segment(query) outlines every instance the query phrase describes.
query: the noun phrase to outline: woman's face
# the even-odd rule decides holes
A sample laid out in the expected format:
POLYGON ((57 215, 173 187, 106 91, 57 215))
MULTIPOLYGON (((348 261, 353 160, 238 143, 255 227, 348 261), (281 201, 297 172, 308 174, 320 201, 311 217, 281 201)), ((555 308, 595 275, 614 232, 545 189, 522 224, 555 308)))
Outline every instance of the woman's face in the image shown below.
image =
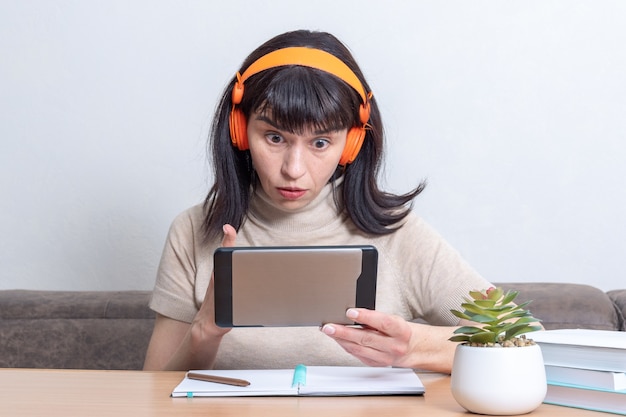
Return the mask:
POLYGON ((253 112, 247 125, 248 142, 253 164, 263 189, 276 206, 288 211, 295 211, 305 206, 317 197, 336 169, 346 142, 347 129, 337 131, 321 132, 306 129, 301 133, 296 134, 281 129, 266 115, 253 112))

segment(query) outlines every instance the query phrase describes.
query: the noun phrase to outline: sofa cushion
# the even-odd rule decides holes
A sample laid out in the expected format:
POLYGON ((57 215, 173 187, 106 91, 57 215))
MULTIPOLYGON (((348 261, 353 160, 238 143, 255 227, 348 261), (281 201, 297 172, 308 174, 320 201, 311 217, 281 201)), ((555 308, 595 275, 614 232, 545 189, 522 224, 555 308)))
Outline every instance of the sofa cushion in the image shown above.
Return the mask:
POLYGON ((154 313, 148 307, 150 291, 130 291, 110 292, 88 291, 47 291, 5 290, 0 293, 0 367, 102 369, 141 369, 154 321, 154 313))
POLYGON ((154 312, 148 308, 148 304, 151 292, 147 291, 52 291, 30 290, 2 290, 0 294, 0 303, 3 307, 0 311, 0 319, 45 319, 56 318, 61 319, 65 318, 78 319, 106 319, 123 318, 146 319, 154 318, 154 312))
POLYGON ((622 289, 620 290, 612 290, 606 293, 611 299, 613 301, 621 316, 621 330, 626 332, 626 289, 622 289))
POLYGON ((518 303, 532 300, 528 307, 534 317, 542 320, 542 325, 547 329, 570 328, 582 328, 608 330, 620 330, 622 323, 612 301, 607 294, 599 289, 589 285, 566 283, 536 283, 530 282, 518 283, 517 282, 494 284, 505 288, 519 291, 518 299, 514 300, 518 303))

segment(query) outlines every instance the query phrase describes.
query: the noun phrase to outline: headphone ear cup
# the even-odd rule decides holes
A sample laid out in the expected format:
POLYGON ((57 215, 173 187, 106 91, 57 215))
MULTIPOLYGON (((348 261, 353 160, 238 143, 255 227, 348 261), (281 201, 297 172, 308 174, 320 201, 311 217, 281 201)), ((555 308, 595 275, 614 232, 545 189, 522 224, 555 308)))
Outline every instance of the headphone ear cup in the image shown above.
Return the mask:
POLYGON ((234 146, 241 150, 247 150, 249 146, 248 147, 247 126, 247 122, 244 113, 240 110, 233 107, 230 114, 229 119, 229 123, 231 140, 234 146))
POLYGON ((354 127, 349 130, 346 139, 346 144, 340 159, 339 164, 343 166, 352 163, 357 156, 361 148, 366 134, 366 130, 364 126, 360 127, 354 127))

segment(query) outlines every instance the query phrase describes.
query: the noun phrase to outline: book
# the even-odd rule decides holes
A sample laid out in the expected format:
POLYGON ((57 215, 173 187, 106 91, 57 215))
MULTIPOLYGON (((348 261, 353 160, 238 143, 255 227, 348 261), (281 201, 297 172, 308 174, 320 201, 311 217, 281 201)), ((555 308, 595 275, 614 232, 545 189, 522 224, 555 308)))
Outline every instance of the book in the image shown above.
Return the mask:
POLYGON ((626 390, 626 373, 620 372, 602 371, 577 368, 565 367, 550 365, 545 365, 546 377, 549 383, 551 382, 569 384, 609 390, 626 390))
POLYGON ((205 397, 228 396, 351 396, 374 395, 420 395, 424 393, 424 386, 414 370, 406 368, 331 366, 311 366, 299 365, 292 369, 219 370, 207 370, 189 371, 198 374, 241 379, 249 382, 248 386, 238 386, 193 379, 187 375, 172 391, 171 397, 205 397))
POLYGON ((611 413, 626 415, 626 390, 606 390, 596 389, 568 384, 564 384, 549 382, 547 388, 547 392, 544 403, 611 413))
POLYGON ((545 364, 549 365, 616 372, 626 372, 626 332, 585 329, 558 329, 534 332, 532 338, 541 348, 545 364))

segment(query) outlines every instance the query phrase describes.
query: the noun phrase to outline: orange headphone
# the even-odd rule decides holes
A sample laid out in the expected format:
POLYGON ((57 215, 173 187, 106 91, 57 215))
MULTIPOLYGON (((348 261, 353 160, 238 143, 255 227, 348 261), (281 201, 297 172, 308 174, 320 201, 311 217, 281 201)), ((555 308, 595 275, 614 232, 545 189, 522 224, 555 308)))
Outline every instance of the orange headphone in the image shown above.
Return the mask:
POLYGON ((231 139, 234 146, 241 150, 248 150, 247 123, 245 115, 237 106, 242 101, 244 90, 244 82, 250 77, 264 70, 276 67, 290 65, 301 65, 321 70, 336 76, 352 87, 362 97, 362 103, 359 110, 360 121, 362 126, 352 127, 347 134, 346 144, 338 165, 345 165, 354 161, 362 145, 365 136, 367 123, 370 115, 370 101, 372 93, 366 93, 365 89, 356 75, 343 61, 331 54, 322 50, 305 47, 289 47, 271 52, 263 56, 250 65, 241 76, 238 71, 236 75, 237 79, 232 91, 232 108, 229 121, 231 139))

